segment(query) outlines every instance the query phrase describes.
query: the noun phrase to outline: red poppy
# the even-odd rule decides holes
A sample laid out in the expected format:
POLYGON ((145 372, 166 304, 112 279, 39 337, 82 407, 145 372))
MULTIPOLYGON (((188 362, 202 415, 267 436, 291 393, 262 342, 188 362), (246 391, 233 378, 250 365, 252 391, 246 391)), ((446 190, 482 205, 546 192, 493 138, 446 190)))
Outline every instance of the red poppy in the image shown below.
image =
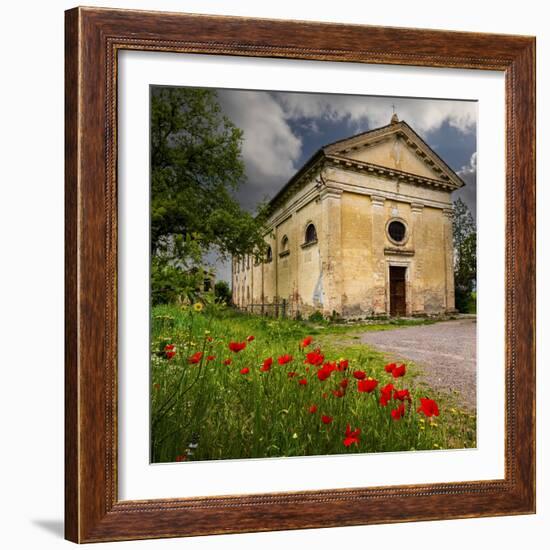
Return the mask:
POLYGON ((327 392, 323 392, 322 394, 322 398, 325 399, 328 397, 328 393, 327 392))
POLYGON ((344 378, 340 383, 340 387, 344 389, 344 390, 348 387, 349 381, 347 378, 344 378))
POLYGON ((391 415, 394 420, 397 420, 402 419, 405 413, 405 407, 404 403, 402 403, 397 407, 399 408, 391 410, 391 415))
POLYGON ((394 385, 390 383, 380 389, 380 403, 382 406, 386 406, 391 399, 392 395, 392 391, 394 390, 394 385))
POLYGON ((337 389, 339 390, 331 390, 332 393, 335 397, 340 398, 344 396, 346 392, 344 391, 346 390, 337 389))
POLYGON ((346 428, 345 436, 346 436, 343 442, 346 447, 349 447, 350 445, 359 443, 359 438, 361 431, 359 428, 355 430, 352 431, 349 424, 348 424, 346 428))
POLYGON ((287 354, 283 355, 278 358, 278 363, 281 365, 287 364, 293 360, 293 358, 291 355, 287 354))
POLYGON ((251 370, 247 367, 245 367, 240 370, 240 374, 245 375, 243 374, 248 374, 250 371, 251 370))
POLYGON ((155 385, 153 386, 155 390, 158 390, 156 391, 160 390, 160 384, 156 383, 157 384, 153 384, 155 385))
POLYGON ((208 342, 212 342, 213 341, 213 337, 209 336, 207 336, 206 339, 208 342))
POLYGON ((325 380, 330 376, 331 373, 332 372, 326 369, 322 368, 317 371, 317 376, 320 381, 324 381, 325 380))
POLYGON ((329 424, 333 421, 333 417, 326 415, 322 415, 321 420, 323 423, 324 424, 328 425, 329 424))
POLYGON ((196 352, 196 353, 192 355, 189 359, 189 363, 194 364, 195 364, 199 363, 203 355, 203 352, 196 352))
POLYGON ((329 371, 330 372, 337 370, 337 366, 336 362, 325 362, 322 368, 329 371))
POLYGON ((316 405, 314 404, 309 407, 309 412, 312 414, 316 413, 318 409, 316 405))
POLYGON ((426 417, 439 416, 439 411, 437 403, 434 400, 426 398, 420 398, 421 406, 416 411, 423 413, 426 417))
POLYGON ((386 365, 385 364, 384 368, 387 373, 391 373, 397 366, 395 363, 391 363, 386 365))
POLYGON ((166 346, 164 348, 165 354, 167 358, 168 359, 172 359, 176 354, 175 345, 173 344, 166 344, 166 346))
POLYGON ((184 461, 187 460, 187 455, 183 454, 185 455, 180 455, 176 456, 175 461, 178 462, 184 461))
POLYGON ((245 349, 246 347, 246 342, 242 341, 244 342, 230 342, 229 345, 229 349, 234 352, 236 353, 241 351, 245 349))
POLYGON ((395 390, 393 394, 393 398, 396 400, 404 401, 405 399, 411 402, 411 397, 408 389, 405 389, 401 390, 395 390))
POLYGON ((250 342, 251 342, 256 338, 252 335, 251 335, 247 337, 247 341, 250 342))
POLYGON ((290 378, 292 378, 296 376, 297 374, 296 372, 292 371, 291 371, 287 373, 287 377, 290 378))
POLYGON ((224 365, 229 365, 233 362, 232 361, 229 357, 227 360, 226 358, 223 362, 224 365))
POLYGON ((215 360, 215 356, 214 355, 210 355, 208 356, 207 357, 207 361, 211 361, 215 360))
POLYGON ((306 358, 304 362, 311 365, 318 366, 322 365, 324 360, 324 355, 321 354, 319 349, 314 351, 306 354, 306 358))
POLYGON ((307 380, 306 378, 302 378, 300 379, 299 379, 298 383, 303 386, 307 385, 307 380))
POLYGON ((397 366, 391 371, 394 378, 398 378, 404 376, 406 373, 406 368, 405 364, 401 364, 398 368, 397 366))
POLYGON ((378 385, 378 381, 374 379, 369 378, 362 380, 358 380, 357 384, 359 393, 360 392, 364 392, 371 393, 377 386, 378 385))
POLYGON ((338 368, 339 371, 342 371, 348 368, 349 364, 349 361, 346 359, 344 359, 339 361, 338 368))
POLYGON ((300 345, 302 348, 306 348, 307 347, 312 343, 313 339, 311 336, 307 336, 307 337, 303 339, 300 345))
POLYGON ((366 374, 364 371, 356 370, 353 374, 354 378, 355 378, 358 380, 363 380, 366 378, 366 374))
POLYGON ((259 369, 263 372, 266 372, 270 370, 273 363, 273 360, 271 356, 263 361, 263 364, 261 368, 259 369))

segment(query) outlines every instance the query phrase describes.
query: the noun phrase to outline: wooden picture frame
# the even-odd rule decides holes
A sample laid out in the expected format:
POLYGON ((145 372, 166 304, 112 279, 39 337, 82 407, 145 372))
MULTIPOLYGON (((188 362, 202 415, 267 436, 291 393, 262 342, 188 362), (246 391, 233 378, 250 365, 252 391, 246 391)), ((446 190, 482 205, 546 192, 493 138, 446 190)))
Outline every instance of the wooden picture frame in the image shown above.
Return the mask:
POLYGON ((66 459, 65 536, 74 543, 306 528, 534 513, 535 507, 535 41, 534 37, 411 29, 88 8, 76 8, 66 12, 66 139, 66 365, 65 414, 66 459), (117 491, 117 52, 127 49, 173 52, 419 66, 465 68, 504 72, 506 92, 506 228, 505 479, 469 482, 210 497, 119 502, 117 491))

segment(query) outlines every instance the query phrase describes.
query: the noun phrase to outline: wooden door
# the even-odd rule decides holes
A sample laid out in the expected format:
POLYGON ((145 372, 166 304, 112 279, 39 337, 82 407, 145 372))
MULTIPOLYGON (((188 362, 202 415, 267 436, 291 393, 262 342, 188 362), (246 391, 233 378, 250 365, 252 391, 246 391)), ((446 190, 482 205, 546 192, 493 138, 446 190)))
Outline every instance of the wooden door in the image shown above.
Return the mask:
POLYGON ((390 316, 402 316, 406 315, 406 285, 405 281, 406 267, 390 266, 390 272, 389 276, 390 282, 390 316))

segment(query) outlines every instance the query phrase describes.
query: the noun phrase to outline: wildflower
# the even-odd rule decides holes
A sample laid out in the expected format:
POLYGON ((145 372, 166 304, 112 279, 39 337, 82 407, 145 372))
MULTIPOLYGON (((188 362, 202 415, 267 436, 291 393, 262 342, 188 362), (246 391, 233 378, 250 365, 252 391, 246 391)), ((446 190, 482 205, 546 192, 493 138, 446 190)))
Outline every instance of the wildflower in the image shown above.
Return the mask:
POLYGON ((166 344, 165 348, 164 349, 167 359, 171 359, 176 355, 176 351, 175 346, 174 344, 166 344))
POLYGON ((399 400, 403 402, 405 399, 411 402, 411 397, 408 389, 404 389, 402 390, 395 390, 393 394, 393 398, 396 400, 399 400))
POLYGON ((186 461, 187 459, 187 455, 185 454, 181 455, 179 455, 175 457, 175 461, 177 462, 186 461))
POLYGON ((377 387, 378 383, 378 381, 374 379, 370 378, 363 380, 358 380, 357 384, 357 388, 359 392, 363 392, 370 393, 377 387))
POLYGON ((404 376, 406 373, 406 368, 405 364, 401 364, 398 368, 397 366, 391 371, 393 377, 396 378, 404 376))
POLYGON ((357 370, 353 372, 353 376, 358 380, 362 380, 366 378, 366 373, 363 371, 357 370))
POLYGON ((318 409, 316 405, 314 404, 309 407, 309 412, 312 414, 316 413, 318 409))
POLYGON ((343 442, 346 447, 349 447, 350 445, 359 443, 359 438, 361 431, 359 428, 355 430, 352 431, 349 424, 348 424, 346 428, 345 436, 346 436, 343 442))
POLYGON ((320 381, 324 381, 325 380, 330 376, 331 372, 332 371, 322 368, 317 371, 317 376, 320 381))
POLYGON ((338 364, 338 370, 341 371, 342 371, 348 368, 349 362, 347 359, 341 359, 338 364))
POLYGON ((189 363, 194 364, 195 364, 199 363, 203 355, 203 352, 195 352, 189 359, 189 363))
POLYGON ((326 415, 322 415, 321 419, 322 423, 326 425, 330 424, 333 420, 333 417, 326 415))
POLYGON ((339 389, 337 390, 331 390, 332 393, 335 397, 340 398, 344 396, 346 392, 344 391, 346 390, 339 389))
POLYGON ((256 338, 253 335, 249 335, 247 338, 248 343, 249 342, 251 342, 256 338))
POLYGON ((207 357, 207 361, 211 361, 215 360, 216 357, 214 355, 210 355, 208 356, 207 357))
POLYGON ((392 371, 398 366, 394 363, 391 363, 384 366, 384 370, 388 373, 392 373, 392 371))
POLYGON ((439 410, 437 404, 434 400, 426 398, 420 398, 421 404, 417 411, 423 413, 426 417, 439 416, 439 410))
POLYGON ((212 342, 213 341, 213 337, 209 336, 207 336, 206 339, 208 342, 212 342))
POLYGON ((305 348, 309 346, 313 340, 314 339, 310 336, 308 336, 302 340, 301 345, 300 343, 301 348, 305 348))
POLYGON ((394 420, 398 420, 402 418, 404 416, 405 412, 405 407, 404 403, 402 403, 397 407, 399 408, 391 410, 391 415, 393 419, 394 420))
POLYGON ((203 304, 199 302, 198 302, 193 305, 194 312, 200 313, 203 309, 203 304))
POLYGON ((156 383, 155 382, 154 386, 153 386, 156 391, 159 391, 160 389, 160 384, 156 383))
POLYGON ((299 438, 298 437, 298 434, 297 433, 293 433, 293 434, 292 438, 295 439, 299 438))
POLYGON ((231 365, 232 361, 230 358, 228 358, 223 361, 224 366, 225 365, 231 365))
POLYGON ((269 371, 272 365, 273 361, 272 357, 269 357, 263 361, 263 364, 261 368, 260 366, 260 370, 261 372, 265 372, 269 371))
POLYGON ((349 382, 350 381, 346 378, 344 378, 340 383, 340 387, 344 389, 344 390, 347 389, 349 382))
POLYGON ((322 394, 322 398, 325 399, 327 399, 328 395, 328 393, 327 392, 323 392, 322 394))
POLYGON ((307 385, 307 380, 306 378, 302 378, 300 379, 299 379, 298 383, 303 386, 307 385))
POLYGON ((281 365, 287 364, 293 360, 293 358, 291 355, 287 354, 283 355, 278 358, 278 363, 281 365))
POLYGON ((292 378, 296 376, 297 374, 296 372, 292 371, 291 371, 287 373, 287 377, 290 378, 292 378))
POLYGON ((320 350, 315 350, 315 351, 307 353, 306 356, 305 363, 308 364, 315 366, 319 366, 323 364, 324 359, 324 355, 320 354, 320 350))
POLYGON ((394 385, 390 383, 380 389, 380 404, 385 407, 388 403, 392 396, 392 392, 394 389, 394 385))
POLYGON ((250 371, 251 370, 247 367, 245 367, 240 370, 240 374, 244 375, 249 373, 250 371))
POLYGON ((235 342, 231 341, 229 344, 229 349, 234 352, 236 353, 241 351, 245 349, 246 347, 246 342, 235 342))

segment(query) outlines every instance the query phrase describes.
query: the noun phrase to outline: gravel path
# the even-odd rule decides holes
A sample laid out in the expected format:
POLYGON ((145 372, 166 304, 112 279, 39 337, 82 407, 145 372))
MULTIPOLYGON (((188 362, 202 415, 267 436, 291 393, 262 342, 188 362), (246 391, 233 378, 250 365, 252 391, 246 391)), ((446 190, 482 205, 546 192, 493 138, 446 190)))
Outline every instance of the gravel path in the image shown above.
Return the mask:
POLYGON ((388 354, 390 358, 404 361, 409 360, 421 367, 424 373, 423 380, 434 389, 450 391, 457 390, 463 404, 471 408, 476 407, 476 319, 464 319, 436 323, 432 325, 424 325, 377 332, 368 332, 360 334, 360 341, 388 354))

